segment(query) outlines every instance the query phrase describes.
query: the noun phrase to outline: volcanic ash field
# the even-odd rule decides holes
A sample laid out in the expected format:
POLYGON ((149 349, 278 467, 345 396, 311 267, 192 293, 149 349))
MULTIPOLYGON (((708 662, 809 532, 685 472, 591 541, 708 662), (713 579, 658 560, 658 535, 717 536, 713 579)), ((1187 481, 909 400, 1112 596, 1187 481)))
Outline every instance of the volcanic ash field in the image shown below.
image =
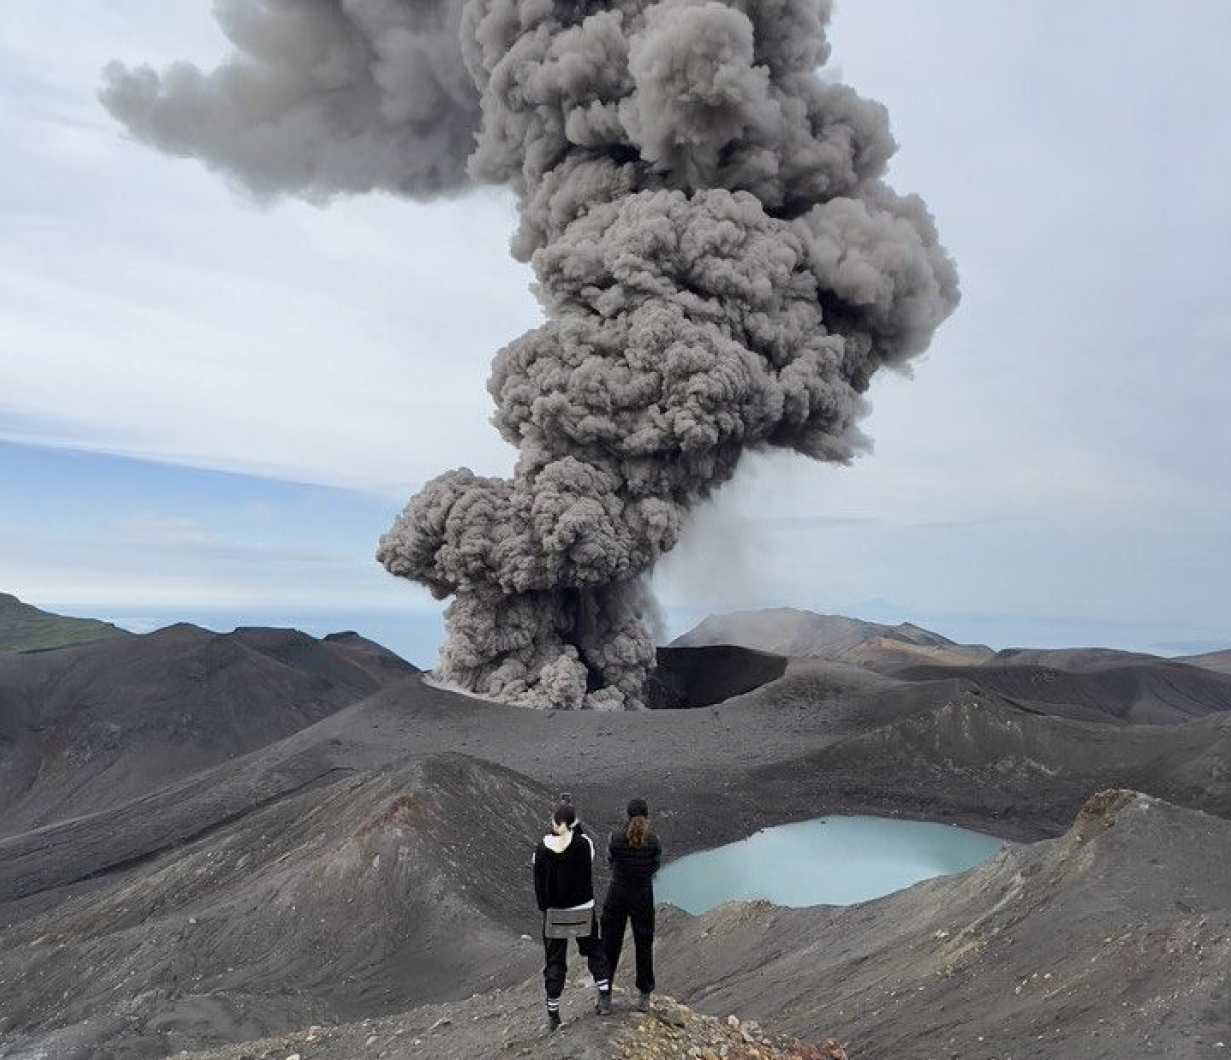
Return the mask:
POLYGON ((672 1056, 726 1044, 729 1056, 810 1056, 788 1041, 840 1040, 852 1057, 1016 1056, 1214 1056, 1231 1029, 1226 978, 1231 959, 1231 677, 1198 664, 1110 652, 1004 653, 957 645, 915 627, 882 627, 797 613, 739 616, 749 647, 699 644, 731 627, 708 622, 664 655, 659 674, 666 709, 618 713, 530 711, 431 688, 414 668, 353 634, 319 640, 288 630, 243 629, 224 636, 188 626, 0 657, 0 1052, 11 1058, 280 1057, 672 1056), (614 824, 630 791, 646 796, 670 857, 740 838, 764 826, 846 811, 953 823, 1016 840, 983 865, 857 906, 785 910, 762 903, 726 905, 698 918, 661 908, 657 950, 662 991, 692 1007, 637 1017, 621 995, 610 1022, 591 1015, 586 987, 566 990, 566 1030, 549 1044, 541 1032, 540 953, 527 858, 559 789, 571 790, 595 832, 614 824), (788 659, 762 649, 785 625, 800 655, 788 659), (757 1023, 750 1045, 725 1020, 757 1023))

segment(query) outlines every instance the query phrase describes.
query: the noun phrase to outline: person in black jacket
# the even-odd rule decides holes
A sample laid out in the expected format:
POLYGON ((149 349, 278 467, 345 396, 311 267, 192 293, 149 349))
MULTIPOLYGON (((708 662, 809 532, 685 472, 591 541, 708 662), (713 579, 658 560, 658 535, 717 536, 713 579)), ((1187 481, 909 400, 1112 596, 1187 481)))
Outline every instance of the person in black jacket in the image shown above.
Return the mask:
MULTIPOLYGON (((577 914, 589 910, 589 933, 576 938, 578 949, 586 959, 598 993, 596 1008, 600 1014, 610 1013, 611 988, 606 957, 598 931, 592 880, 593 843, 577 821, 575 809, 569 802, 562 802, 553 815, 551 833, 543 837, 535 851, 533 861, 535 890, 538 907, 544 914, 543 934, 545 951, 544 979, 549 1030, 555 1031, 560 1025, 559 1004, 567 976, 567 937, 548 937, 551 910, 577 914)), ((569 919, 585 919, 575 915, 569 919)))
POLYGON ((640 995, 639 1006, 643 1011, 649 1010, 655 983, 653 956, 655 921, 653 879, 661 862, 661 847, 658 837, 649 830, 649 814, 645 799, 632 799, 627 808, 628 821, 625 828, 611 833, 608 846, 608 860, 612 870, 611 881, 602 911, 602 935, 610 972, 613 978, 619 962, 627 923, 631 920, 636 962, 636 985, 640 995))

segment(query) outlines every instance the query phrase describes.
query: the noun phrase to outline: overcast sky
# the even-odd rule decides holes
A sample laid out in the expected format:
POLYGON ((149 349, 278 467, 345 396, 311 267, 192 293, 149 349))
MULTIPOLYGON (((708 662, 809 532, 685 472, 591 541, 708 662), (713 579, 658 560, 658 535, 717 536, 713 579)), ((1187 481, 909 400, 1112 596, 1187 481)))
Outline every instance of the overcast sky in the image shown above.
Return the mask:
MULTIPOLYGON (((833 23, 834 67, 847 82, 888 106, 900 146, 891 181, 926 198, 962 273, 963 301, 911 378, 878 378, 868 423, 877 451, 844 470, 778 454, 751 459, 658 576, 658 590, 675 626, 708 611, 780 604, 923 622, 949 635, 996 645, 1100 643, 1172 651, 1231 645, 1231 267, 1231 5, 1226 0, 1039 2, 846 0, 833 23)), ((0 12, 0 326, 0 591, 141 623, 213 614, 218 622, 279 620, 323 628, 347 618, 422 658, 439 629, 427 595, 391 579, 370 559, 377 537, 422 480, 456 464, 502 474, 513 459, 489 423, 485 376, 494 350, 540 319, 525 269, 507 258, 513 206, 497 191, 424 206, 377 197, 338 201, 325 210, 292 201, 261 208, 195 163, 165 158, 128 140, 95 100, 100 68, 107 62, 213 61, 226 52, 207 0, 7 0, 0 12)))

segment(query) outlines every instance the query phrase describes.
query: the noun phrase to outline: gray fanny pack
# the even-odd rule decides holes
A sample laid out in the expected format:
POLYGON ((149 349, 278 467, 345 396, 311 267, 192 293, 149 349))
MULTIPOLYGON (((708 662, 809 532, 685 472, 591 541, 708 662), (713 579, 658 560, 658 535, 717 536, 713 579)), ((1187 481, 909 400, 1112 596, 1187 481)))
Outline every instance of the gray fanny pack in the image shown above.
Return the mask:
POLYGON ((579 909, 548 909, 545 914, 544 925, 544 938, 551 939, 587 938, 592 934, 593 907, 579 909))

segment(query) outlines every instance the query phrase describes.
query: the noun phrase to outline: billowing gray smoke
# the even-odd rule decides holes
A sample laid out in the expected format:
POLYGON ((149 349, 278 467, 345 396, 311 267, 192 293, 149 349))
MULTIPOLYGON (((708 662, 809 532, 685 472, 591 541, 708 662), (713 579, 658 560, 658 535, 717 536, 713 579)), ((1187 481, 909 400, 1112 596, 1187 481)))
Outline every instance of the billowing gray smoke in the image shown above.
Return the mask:
POLYGON ((288 192, 319 201, 335 194, 381 190, 420 198, 450 192, 463 185, 479 119, 479 95, 462 62, 459 33, 464 0, 215 0, 216 17, 237 51, 235 59, 209 74, 181 62, 160 75, 147 66, 131 71, 115 63, 107 68, 102 103, 138 138, 172 154, 196 157, 236 179, 259 196, 288 192))
MULTIPOLYGON (((520 451, 513 479, 481 478, 462 468, 437 478, 414 497, 380 544, 378 557, 390 571, 452 598, 438 675, 475 692, 530 706, 636 707, 654 657, 645 580, 658 558, 677 544, 689 509, 729 479, 747 448, 786 447, 824 461, 847 462, 864 444, 858 427, 872 375, 920 353, 958 301, 956 274, 921 200, 895 194, 881 179, 894 147, 883 108, 815 74, 827 58, 828 3, 811 0, 466 0, 461 13, 460 50, 482 104, 469 176, 513 188, 522 213, 513 253, 534 267, 547 321, 498 353, 490 382, 498 430, 520 451)), ((468 112, 452 77, 409 45, 405 79, 387 35, 411 25, 410 38, 456 24, 457 5, 443 0, 269 0, 234 33, 244 58, 206 78, 183 71, 161 83, 150 73, 112 73, 107 99, 140 135, 230 169, 260 190, 279 187, 313 193, 384 186, 415 195, 440 190, 446 172, 424 116, 398 93, 420 80, 450 141, 468 112), (322 35, 330 26, 338 33, 338 84, 322 35), (365 143, 358 157, 345 152, 348 135, 365 143)))

